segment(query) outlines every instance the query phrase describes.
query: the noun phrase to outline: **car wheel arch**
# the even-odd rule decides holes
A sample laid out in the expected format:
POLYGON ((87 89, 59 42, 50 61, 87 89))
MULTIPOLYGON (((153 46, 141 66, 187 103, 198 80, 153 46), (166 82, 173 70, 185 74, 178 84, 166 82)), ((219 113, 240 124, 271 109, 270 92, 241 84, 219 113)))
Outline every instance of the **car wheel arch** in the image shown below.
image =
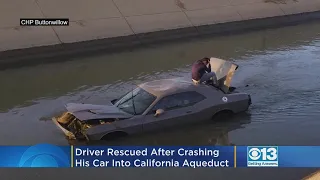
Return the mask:
POLYGON ((126 132, 124 131, 111 131, 113 132, 109 132, 103 135, 102 136, 100 139, 101 140, 111 140, 116 139, 130 135, 126 132))
POLYGON ((229 118, 233 116, 235 114, 234 111, 233 111, 230 109, 224 109, 219 111, 218 111, 213 115, 211 119, 216 121, 223 120, 227 118, 229 118))

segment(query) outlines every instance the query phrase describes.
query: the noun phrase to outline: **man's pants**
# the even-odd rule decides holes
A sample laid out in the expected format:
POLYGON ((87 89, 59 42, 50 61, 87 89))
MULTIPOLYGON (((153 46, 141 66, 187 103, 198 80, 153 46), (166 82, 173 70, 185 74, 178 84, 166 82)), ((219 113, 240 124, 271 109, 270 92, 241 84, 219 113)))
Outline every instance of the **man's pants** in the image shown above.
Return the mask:
POLYGON ((208 81, 211 81, 209 80, 213 81, 214 84, 218 83, 217 82, 217 78, 215 73, 213 72, 209 72, 211 73, 206 73, 201 77, 200 82, 201 83, 208 81))
POLYGON ((218 83, 216 75, 214 72, 209 72, 211 73, 206 73, 201 77, 200 81, 197 81, 193 80, 194 83, 199 84, 204 82, 211 81, 213 82, 213 84, 218 86, 218 83))

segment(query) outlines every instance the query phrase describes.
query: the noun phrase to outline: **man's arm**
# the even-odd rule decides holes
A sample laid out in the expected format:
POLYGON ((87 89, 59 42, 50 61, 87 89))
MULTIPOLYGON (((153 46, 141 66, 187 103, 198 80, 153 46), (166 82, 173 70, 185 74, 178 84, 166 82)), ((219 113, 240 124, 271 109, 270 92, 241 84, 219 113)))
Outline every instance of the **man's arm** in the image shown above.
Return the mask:
POLYGON ((208 66, 205 67, 206 72, 210 73, 211 71, 211 64, 209 62, 208 66))

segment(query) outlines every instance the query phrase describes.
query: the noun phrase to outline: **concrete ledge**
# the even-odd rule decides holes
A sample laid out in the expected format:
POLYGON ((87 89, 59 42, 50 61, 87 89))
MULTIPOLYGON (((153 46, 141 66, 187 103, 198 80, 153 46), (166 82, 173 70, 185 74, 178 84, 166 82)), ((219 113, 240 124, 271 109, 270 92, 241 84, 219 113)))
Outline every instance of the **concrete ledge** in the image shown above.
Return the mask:
POLYGON ((100 53, 123 51, 124 50, 131 50, 134 48, 138 48, 151 43, 155 43, 166 42, 179 39, 186 40, 193 37, 199 37, 205 35, 220 35, 255 30, 280 27, 290 25, 294 25, 320 19, 320 11, 313 12, 310 12, 298 14, 273 17, 247 20, 209 25, 195 26, 176 29, 137 34, 126 36, 79 42, 71 43, 67 43, 55 45, 38 47, 16 50, 12 50, 0 52, 0 70, 11 68, 44 63, 64 61, 69 60, 88 55, 96 55, 100 53))

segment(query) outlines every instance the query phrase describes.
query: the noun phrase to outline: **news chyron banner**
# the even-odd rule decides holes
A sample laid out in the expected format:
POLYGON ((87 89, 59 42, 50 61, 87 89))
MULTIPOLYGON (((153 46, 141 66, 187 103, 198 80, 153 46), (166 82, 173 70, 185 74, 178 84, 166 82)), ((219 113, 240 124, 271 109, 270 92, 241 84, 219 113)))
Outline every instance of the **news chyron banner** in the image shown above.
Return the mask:
POLYGON ((102 148, 98 147, 91 148, 85 147, 74 147, 74 157, 72 167, 188 167, 192 168, 207 167, 235 167, 235 160, 234 147, 223 146, 219 147, 212 146, 172 147, 168 146, 150 147, 131 147, 119 146, 117 147, 106 147, 102 148))
POLYGON ((47 144, 41 144, 33 146, 0 146, 0 167, 48 167, 67 168, 86 167, 90 168, 117 167, 123 168, 126 167, 153 167, 157 168, 168 167, 203 168, 218 168, 263 167, 320 167, 320 146, 58 146, 47 144))

